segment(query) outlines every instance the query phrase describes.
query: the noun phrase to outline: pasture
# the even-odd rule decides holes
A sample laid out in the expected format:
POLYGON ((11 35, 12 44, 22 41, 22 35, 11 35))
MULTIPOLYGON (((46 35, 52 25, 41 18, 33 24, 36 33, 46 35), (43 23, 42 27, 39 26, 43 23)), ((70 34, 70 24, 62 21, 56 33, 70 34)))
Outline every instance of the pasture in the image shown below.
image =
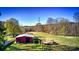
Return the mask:
MULTIPOLYGON (((39 44, 29 43, 31 44, 18 43, 14 42, 14 44, 13 44, 6 49, 8 51, 20 51, 18 50, 25 51, 70 51, 79 50, 79 37, 73 36, 64 36, 54 35, 46 33, 40 32, 31 32, 29 33, 33 33, 34 36, 38 36, 41 40, 47 40, 45 41, 53 40, 59 44, 60 45, 47 45, 39 44)), ((15 38, 7 37, 8 40, 12 39, 12 40, 15 38)))
POLYGON ((33 31, 34 35, 38 36, 42 39, 47 40, 53 40, 61 45, 65 45, 72 46, 79 47, 79 37, 77 36, 65 36, 53 35, 47 33, 39 32, 34 32, 33 31))

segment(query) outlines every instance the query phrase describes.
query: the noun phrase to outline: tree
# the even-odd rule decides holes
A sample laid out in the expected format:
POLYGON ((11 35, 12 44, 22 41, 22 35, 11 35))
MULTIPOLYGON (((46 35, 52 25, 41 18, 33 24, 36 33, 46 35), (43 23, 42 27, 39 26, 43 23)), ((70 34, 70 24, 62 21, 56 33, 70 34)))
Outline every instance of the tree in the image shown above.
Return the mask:
POLYGON ((37 23, 36 26, 35 30, 38 32, 42 32, 43 31, 43 27, 41 23, 37 23))
POLYGON ((37 22, 35 30, 38 32, 42 32, 43 31, 43 27, 41 23, 40 22, 40 18, 38 18, 38 24, 37 22))
POLYGON ((76 27, 75 25, 76 30, 74 31, 76 31, 76 35, 79 35, 79 12, 75 12, 73 16, 74 19, 76 23, 76 27))
POLYGON ((8 20, 5 22, 5 25, 7 34, 12 34, 14 38, 15 34, 21 33, 22 32, 20 27, 18 23, 19 22, 14 21, 17 19, 12 18, 8 20))
POLYGON ((74 20, 77 22, 79 22, 79 12, 75 12, 73 16, 74 20))
POLYGON ((3 43, 5 43, 5 38, 4 38, 6 33, 5 30, 4 26, 3 25, 1 20, 0 25, 0 50, 2 50, 4 46, 3 47, 3 43))
MULTIPOLYGON (((0 50, 2 50, 3 46, 2 44, 5 42, 4 35, 5 37, 5 31, 4 33, 5 29, 3 25, 3 23, 4 22, 0 21, 0 50)), ((2 15, 0 11, 0 17, 2 15)))
POLYGON ((52 29, 51 24, 53 24, 54 20, 53 18, 49 17, 47 20, 47 24, 46 22, 47 25, 45 29, 46 29, 47 33, 51 33, 52 31, 51 32, 52 29))
POLYGON ((48 17, 47 24, 55 24, 57 20, 50 17, 49 19, 48 17))
POLYGON ((67 31, 68 33, 69 24, 68 26, 69 22, 68 20, 64 18, 59 18, 61 19, 59 23, 60 23, 60 29, 59 33, 61 33, 61 35, 66 35, 67 31))

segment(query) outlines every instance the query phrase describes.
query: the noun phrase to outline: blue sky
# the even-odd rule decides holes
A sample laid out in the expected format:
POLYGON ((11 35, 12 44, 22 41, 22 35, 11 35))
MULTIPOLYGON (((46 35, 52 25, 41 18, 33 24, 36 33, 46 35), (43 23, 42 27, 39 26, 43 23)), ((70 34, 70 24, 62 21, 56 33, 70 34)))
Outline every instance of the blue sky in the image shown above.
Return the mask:
POLYGON ((21 26, 22 25, 35 25, 38 21, 39 16, 40 18, 40 22, 43 24, 45 24, 48 18, 48 17, 57 18, 63 17, 69 19, 71 21, 73 21, 73 15, 75 12, 79 12, 79 8, 77 7, 0 7, 0 11, 2 14, 0 17, 0 21, 5 21, 10 18, 14 18, 18 20, 21 26))

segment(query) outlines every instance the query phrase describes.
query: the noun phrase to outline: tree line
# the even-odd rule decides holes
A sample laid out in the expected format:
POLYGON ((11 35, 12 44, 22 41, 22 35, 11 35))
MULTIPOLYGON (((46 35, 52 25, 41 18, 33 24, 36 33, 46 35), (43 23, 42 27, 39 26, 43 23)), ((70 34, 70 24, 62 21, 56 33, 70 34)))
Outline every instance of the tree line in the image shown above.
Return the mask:
POLYGON ((44 32, 56 35, 65 35, 78 36, 79 34, 79 12, 75 12, 77 13, 74 13, 73 18, 74 19, 72 23, 71 21, 67 19, 62 17, 60 18, 54 19, 50 17, 50 19, 49 17, 46 23, 47 24, 42 25, 41 23, 37 23, 36 26, 30 26, 32 27, 28 26, 30 27, 26 26, 28 27, 25 26, 25 30, 27 30, 24 32, 29 31, 42 32, 44 32))
POLYGON ((4 22, 4 27, 7 29, 5 30, 6 34, 14 35, 13 36, 13 37, 17 35, 14 34, 20 34, 32 31, 35 32, 33 31, 38 32, 44 32, 56 35, 69 35, 78 36, 79 34, 79 12, 75 12, 77 13, 74 13, 73 17, 74 21, 72 22, 69 20, 65 18, 62 18, 64 17, 54 19, 51 17, 48 18, 46 24, 42 25, 41 23, 37 23, 36 26, 20 26, 18 21, 16 19, 12 18, 11 18, 4 22))

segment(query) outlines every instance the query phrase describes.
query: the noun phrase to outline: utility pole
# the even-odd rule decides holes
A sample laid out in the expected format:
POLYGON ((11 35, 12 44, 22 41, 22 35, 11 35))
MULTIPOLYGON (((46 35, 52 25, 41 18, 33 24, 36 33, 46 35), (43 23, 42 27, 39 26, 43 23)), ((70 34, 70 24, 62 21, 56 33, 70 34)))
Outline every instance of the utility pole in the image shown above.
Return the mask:
POLYGON ((37 30, 38 32, 41 31, 41 27, 40 18, 39 16, 37 26, 37 30))
POLYGON ((40 16, 38 19, 38 23, 40 23, 40 16))

